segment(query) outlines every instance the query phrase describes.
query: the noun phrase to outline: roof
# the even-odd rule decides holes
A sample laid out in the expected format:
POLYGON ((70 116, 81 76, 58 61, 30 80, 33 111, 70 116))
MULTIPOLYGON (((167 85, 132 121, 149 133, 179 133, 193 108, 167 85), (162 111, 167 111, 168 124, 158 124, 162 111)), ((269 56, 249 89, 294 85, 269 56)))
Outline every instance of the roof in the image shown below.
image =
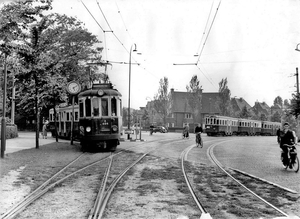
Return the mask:
MULTIPOLYGON (((178 92, 171 89, 172 99, 172 103, 173 109, 172 107, 173 112, 190 112, 191 114, 191 107, 190 109, 187 99, 188 101, 188 92, 178 92)), ((202 93, 202 108, 201 112, 204 113, 219 113, 219 111, 216 105, 217 99, 219 95, 219 93, 202 93)))
POLYGON ((247 110, 250 110, 251 108, 251 106, 242 98, 232 98, 231 101, 232 106, 234 111, 236 112, 237 111, 242 111, 245 106, 246 106, 247 110))
POLYGON ((255 108, 259 111, 257 112, 264 113, 266 115, 268 115, 270 111, 270 107, 264 102, 261 102, 263 103, 256 101, 258 102, 255 102, 254 108, 255 108))

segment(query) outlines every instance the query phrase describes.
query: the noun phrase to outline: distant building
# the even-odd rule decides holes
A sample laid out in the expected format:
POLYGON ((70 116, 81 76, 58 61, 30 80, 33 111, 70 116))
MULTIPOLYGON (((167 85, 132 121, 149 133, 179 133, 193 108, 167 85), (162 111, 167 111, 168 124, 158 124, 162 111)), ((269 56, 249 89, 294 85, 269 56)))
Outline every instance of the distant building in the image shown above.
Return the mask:
POLYGON ((188 103, 188 98, 189 92, 182 92, 174 91, 174 89, 171 89, 171 93, 172 103, 171 112, 168 117, 166 126, 167 126, 169 130, 177 131, 181 131, 185 124, 188 124, 190 128, 190 131, 194 130, 194 123, 200 123, 204 126, 204 116, 208 114, 221 114, 216 104, 218 99, 219 93, 203 93, 201 90, 201 108, 200 113, 201 111, 201 117, 199 121, 194 121, 192 111, 188 103))
POLYGON ((261 117, 262 113, 263 114, 267 117, 265 118, 269 118, 271 115, 271 108, 264 102, 261 103, 261 102, 256 101, 254 106, 252 107, 253 111, 257 116, 261 117))
POLYGON ((245 106, 247 110, 247 111, 251 112, 252 111, 252 107, 241 97, 242 98, 231 98, 231 104, 233 112, 236 118, 237 117, 238 117, 242 111, 245 106))

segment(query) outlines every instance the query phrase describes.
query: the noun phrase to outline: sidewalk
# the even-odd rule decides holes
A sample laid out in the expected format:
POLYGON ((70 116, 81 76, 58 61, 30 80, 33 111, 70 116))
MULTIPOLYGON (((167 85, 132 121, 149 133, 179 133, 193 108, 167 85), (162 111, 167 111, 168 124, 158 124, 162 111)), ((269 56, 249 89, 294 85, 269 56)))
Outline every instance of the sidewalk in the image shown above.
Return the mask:
MULTIPOLYGON (((35 140, 36 133, 34 132, 18 132, 18 136, 19 135, 17 138, 9 139, 6 140, 6 147, 5 154, 11 153, 22 150, 36 147, 36 142, 35 144, 36 138, 35 140)), ((39 141, 39 146, 56 142, 56 139, 52 137, 51 138, 51 133, 48 133, 48 137, 47 139, 43 139, 42 136, 40 136, 39 141)), ((59 142, 70 142, 69 140, 65 140, 59 139, 59 142)))

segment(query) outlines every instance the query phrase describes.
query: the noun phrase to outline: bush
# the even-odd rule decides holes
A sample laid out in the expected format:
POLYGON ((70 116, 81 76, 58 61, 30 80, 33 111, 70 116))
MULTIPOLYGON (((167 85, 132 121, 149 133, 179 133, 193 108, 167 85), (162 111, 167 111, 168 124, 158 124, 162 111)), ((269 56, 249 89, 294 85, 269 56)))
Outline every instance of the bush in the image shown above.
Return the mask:
MULTIPOLYGON (((17 125, 9 123, 7 123, 6 126, 6 139, 9 139, 18 137, 18 132, 17 125)), ((0 122, 0 134, 1 132, 1 127, 2 127, 0 122)), ((1 133, 0 135, 0 140, 1 138, 1 133)))

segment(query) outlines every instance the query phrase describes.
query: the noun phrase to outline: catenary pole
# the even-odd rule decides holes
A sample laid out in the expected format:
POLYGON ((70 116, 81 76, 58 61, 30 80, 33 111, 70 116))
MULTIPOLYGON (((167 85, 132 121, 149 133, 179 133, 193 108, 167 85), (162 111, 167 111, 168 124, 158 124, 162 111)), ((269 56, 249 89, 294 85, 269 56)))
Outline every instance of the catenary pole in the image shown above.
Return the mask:
POLYGON ((298 67, 296 67, 296 80, 297 90, 297 94, 299 94, 299 80, 298 71, 298 67))
POLYGON ((1 158, 4 158, 6 146, 6 122, 5 118, 6 112, 6 98, 7 80, 7 54, 5 54, 4 65, 4 72, 3 89, 3 109, 2 114, 3 112, 1 123, 1 158))

